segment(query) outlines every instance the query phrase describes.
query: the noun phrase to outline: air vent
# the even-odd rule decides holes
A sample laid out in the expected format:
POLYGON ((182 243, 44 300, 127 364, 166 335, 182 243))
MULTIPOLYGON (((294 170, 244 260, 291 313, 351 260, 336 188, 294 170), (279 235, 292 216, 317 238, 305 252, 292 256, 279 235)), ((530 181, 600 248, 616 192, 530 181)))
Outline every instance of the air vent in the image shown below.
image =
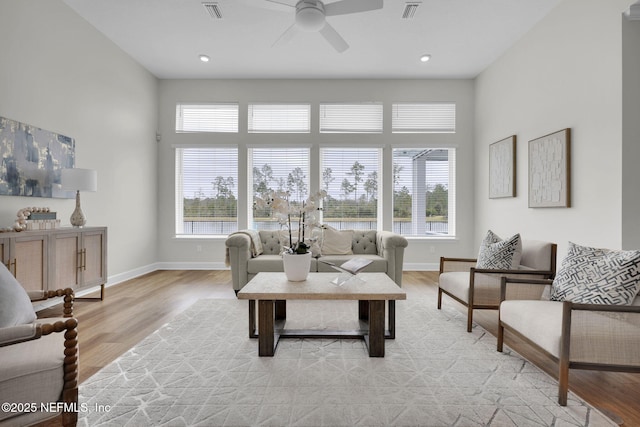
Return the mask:
POLYGON ((202 4, 209 14, 213 19, 222 19, 222 15, 221 10, 218 3, 216 2, 204 2, 202 4))
POLYGON ((403 11, 402 15, 402 19, 413 19, 416 13, 417 9, 421 4, 421 2, 407 2, 403 11))

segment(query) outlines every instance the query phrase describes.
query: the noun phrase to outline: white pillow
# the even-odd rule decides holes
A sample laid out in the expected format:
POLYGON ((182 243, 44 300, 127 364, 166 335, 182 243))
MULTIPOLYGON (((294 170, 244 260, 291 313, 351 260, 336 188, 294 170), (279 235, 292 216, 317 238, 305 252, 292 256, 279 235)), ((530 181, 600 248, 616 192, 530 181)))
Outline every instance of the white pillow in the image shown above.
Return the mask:
POLYGON ((7 327, 31 323, 36 320, 36 315, 29 297, 24 289, 6 267, 4 264, 0 263, 0 327, 7 327))
POLYGON ((344 230, 340 231, 328 226, 324 226, 321 250, 322 255, 349 255, 353 254, 352 248, 353 236, 353 230, 344 230))
POLYGON ((516 234, 508 239, 503 240, 489 229, 487 234, 481 244, 478 257, 476 268, 483 269, 518 269, 522 254, 522 244, 520 235, 516 234))

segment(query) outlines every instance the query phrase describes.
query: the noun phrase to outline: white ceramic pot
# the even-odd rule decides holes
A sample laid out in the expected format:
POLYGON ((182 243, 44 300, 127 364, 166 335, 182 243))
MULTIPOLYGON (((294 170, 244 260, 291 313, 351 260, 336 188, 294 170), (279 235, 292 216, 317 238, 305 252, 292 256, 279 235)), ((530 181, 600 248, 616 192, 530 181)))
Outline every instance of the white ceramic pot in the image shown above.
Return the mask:
POLYGON ((308 276, 310 268, 312 254, 309 252, 305 254, 295 254, 283 253, 283 259, 284 271, 288 280, 297 282, 306 280, 308 276))

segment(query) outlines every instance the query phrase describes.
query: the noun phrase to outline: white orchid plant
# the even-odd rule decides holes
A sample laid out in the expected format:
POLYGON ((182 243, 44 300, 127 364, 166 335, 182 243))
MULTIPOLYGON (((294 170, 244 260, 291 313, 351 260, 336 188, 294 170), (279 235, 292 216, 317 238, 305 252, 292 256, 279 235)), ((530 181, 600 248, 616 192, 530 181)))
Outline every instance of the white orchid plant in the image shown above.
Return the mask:
POLYGON ((309 196, 306 200, 298 201, 291 200, 291 194, 286 191, 277 191, 271 190, 265 198, 255 197, 255 208, 267 208, 271 209, 272 215, 277 219, 282 229, 288 230, 288 245, 283 245, 284 248, 283 253, 297 254, 304 254, 308 252, 311 246, 307 241, 312 241, 312 229, 320 227, 319 219, 320 203, 327 193, 323 190, 309 196), (297 238, 294 239, 294 233, 297 233, 297 238))

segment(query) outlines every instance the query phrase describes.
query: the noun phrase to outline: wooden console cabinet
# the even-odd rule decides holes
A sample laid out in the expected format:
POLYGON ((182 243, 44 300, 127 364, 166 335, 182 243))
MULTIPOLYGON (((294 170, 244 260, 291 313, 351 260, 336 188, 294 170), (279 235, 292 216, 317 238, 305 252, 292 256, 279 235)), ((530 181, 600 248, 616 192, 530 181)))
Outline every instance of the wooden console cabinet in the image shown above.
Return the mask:
POLYGON ((107 227, 85 227, 83 228, 61 228, 52 230, 0 233, 0 259, 27 290, 52 290, 70 287, 76 291, 100 285, 100 300, 104 295, 104 285, 107 279, 107 227))

